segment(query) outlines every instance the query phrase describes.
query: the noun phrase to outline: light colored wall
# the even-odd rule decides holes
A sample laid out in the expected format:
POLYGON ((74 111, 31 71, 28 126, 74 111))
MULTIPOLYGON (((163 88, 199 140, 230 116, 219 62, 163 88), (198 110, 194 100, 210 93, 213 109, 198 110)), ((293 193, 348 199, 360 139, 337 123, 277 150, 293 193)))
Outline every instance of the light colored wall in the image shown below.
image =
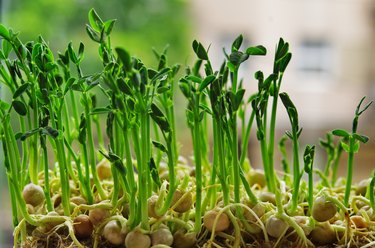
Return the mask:
POLYGON ((275 45, 281 36, 290 43, 293 58, 286 73, 282 89, 289 92, 300 112, 302 125, 306 128, 315 129, 320 129, 346 123, 344 127, 349 127, 356 106, 360 98, 364 95, 372 95, 374 77, 373 72, 374 66, 374 23, 371 16, 373 12, 372 1, 368 0, 274 0, 237 0, 233 1, 223 0, 193 0, 191 9, 196 31, 196 38, 207 45, 211 44, 210 53, 217 66, 223 59, 222 55, 222 45, 230 45, 221 38, 229 35, 232 41, 240 32, 251 41, 250 45, 263 44, 268 48, 268 58, 256 58, 243 75, 247 77, 249 91, 254 91, 256 86, 252 74, 257 70, 262 69, 269 73, 272 68, 272 59, 275 45), (297 68, 304 59, 300 49, 301 42, 306 39, 327 41, 331 48, 331 69, 329 75, 312 75, 303 73, 297 68))

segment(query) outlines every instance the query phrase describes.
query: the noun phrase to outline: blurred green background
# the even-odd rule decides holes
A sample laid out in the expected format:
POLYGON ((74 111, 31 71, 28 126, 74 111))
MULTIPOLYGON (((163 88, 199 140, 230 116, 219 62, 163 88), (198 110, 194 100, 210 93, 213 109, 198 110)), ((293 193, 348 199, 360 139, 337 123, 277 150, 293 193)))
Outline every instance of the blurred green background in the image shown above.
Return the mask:
MULTIPOLYGON (((128 50, 132 55, 142 59, 145 64, 152 67, 157 65, 151 48, 161 51, 168 45, 169 63, 173 64, 177 62, 182 63, 187 61, 190 45, 190 22, 188 16, 187 2, 179 0, 79 0, 0 0, 0 18, 2 24, 20 33, 20 37, 22 41, 36 40, 40 34, 50 45, 55 54, 65 51, 69 42, 73 41, 73 46, 77 48, 81 40, 85 45, 85 58, 83 62, 84 73, 90 73, 96 71, 101 67, 100 63, 97 44, 90 40, 85 30, 85 26, 88 21, 87 16, 88 12, 92 7, 96 10, 103 20, 117 19, 112 35, 112 47, 121 46, 128 50)), ((4 168, 0 166, 0 212, 3 217, 0 226, 0 247, 13 247, 10 204, 8 197, 7 185, 4 168)), ((0 165, 2 159, 0 155, 0 165)))
POLYGON ((69 41, 78 47, 80 40, 86 45, 85 57, 86 69, 94 71, 98 65, 97 52, 97 45, 92 42, 86 34, 85 25, 88 21, 87 13, 93 7, 104 20, 111 19, 117 19, 112 37, 112 43, 114 47, 121 46, 127 49, 132 54, 144 60, 146 64, 151 65, 155 62, 151 49, 162 50, 166 45, 170 45, 169 54, 171 63, 186 59, 189 43, 185 42, 189 35, 189 20, 186 10, 186 2, 179 0, 111 0, 107 1, 95 0, 37 0, 33 1, 19 0, 3 0, 3 23, 17 31, 20 31, 22 40, 36 40, 40 34, 49 42, 53 51, 64 51, 69 41))

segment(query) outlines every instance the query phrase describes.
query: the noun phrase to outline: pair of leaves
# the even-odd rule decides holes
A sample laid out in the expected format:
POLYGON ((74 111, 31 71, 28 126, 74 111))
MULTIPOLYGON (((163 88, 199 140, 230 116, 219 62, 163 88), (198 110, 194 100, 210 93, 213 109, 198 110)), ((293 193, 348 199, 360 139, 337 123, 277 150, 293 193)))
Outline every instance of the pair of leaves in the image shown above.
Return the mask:
POLYGON ((311 173, 313 170, 313 166, 315 151, 315 146, 311 146, 307 145, 305 149, 303 158, 304 160, 304 169, 306 173, 311 173))
POLYGON ((292 55, 289 51, 289 43, 284 41, 282 38, 280 38, 276 49, 274 65, 274 73, 277 74, 279 73, 277 72, 281 72, 283 73, 288 65, 292 57, 292 55))
POLYGON ((350 139, 352 138, 363 143, 367 143, 369 139, 367 136, 355 133, 351 134, 345 130, 341 129, 337 129, 332 131, 332 134, 336 136, 345 138, 346 139, 350 139))
POLYGON ((243 99, 243 98, 245 91, 244 89, 239 89, 235 94, 231 91, 227 92, 226 97, 227 95, 227 100, 229 104, 230 105, 233 112, 236 112, 239 108, 243 99))
POLYGON ((299 130, 298 124, 299 126, 298 119, 298 114, 297 109, 294 104, 291 100, 289 96, 286 92, 283 92, 279 94, 279 95, 285 108, 286 108, 287 112, 293 128, 296 128, 296 130, 299 130))
POLYGON ((24 133, 18 133, 15 138, 20 140, 23 141, 32 136, 35 134, 39 133, 42 135, 47 135, 52 137, 53 138, 57 138, 59 135, 59 131, 51 127, 47 126, 46 127, 33 129, 24 133))
POLYGON ((73 47, 72 43, 71 41, 68 45, 68 54, 70 59, 73 63, 77 65, 80 64, 84 57, 84 45, 81 41, 80 43, 78 51, 78 54, 75 53, 73 47))
POLYGON ((208 55, 206 50, 203 46, 202 43, 198 42, 199 41, 194 40, 192 44, 193 49, 198 58, 202 60, 208 60, 208 55))
POLYGON ((158 125, 161 130, 165 133, 169 133, 171 130, 170 124, 169 124, 168 120, 161 110, 158 108, 156 104, 152 103, 151 108, 151 114, 150 114, 152 118, 158 125))
POLYGON ((1 24, 0 25, 0 37, 3 37, 4 39, 9 41, 11 38, 10 34, 7 28, 1 24))
POLYGON ((86 25, 86 30, 90 38, 94 41, 100 43, 104 40, 104 37, 110 35, 116 21, 117 20, 113 19, 103 22, 99 15, 97 13, 94 9, 91 9, 88 14, 89 25, 86 25))
POLYGON ((367 143, 369 139, 367 136, 355 133, 350 134, 350 133, 345 130, 341 129, 337 129, 332 131, 332 134, 339 137, 341 137, 344 139, 341 141, 341 145, 344 150, 349 153, 350 152, 356 153, 358 152, 360 147, 360 143, 367 143), (347 141, 348 143, 344 142, 347 141))

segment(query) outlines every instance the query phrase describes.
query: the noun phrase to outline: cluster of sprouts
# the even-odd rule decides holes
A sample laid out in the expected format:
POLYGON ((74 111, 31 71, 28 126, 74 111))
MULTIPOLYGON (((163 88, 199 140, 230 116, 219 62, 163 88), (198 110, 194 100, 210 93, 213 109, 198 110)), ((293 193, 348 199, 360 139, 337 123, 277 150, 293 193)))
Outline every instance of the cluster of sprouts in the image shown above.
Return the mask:
POLYGON ((178 65, 168 66, 166 51, 159 53, 154 51, 157 61, 156 67, 149 67, 122 48, 113 48, 110 39, 115 20, 104 21, 91 9, 86 32, 99 48, 99 57, 104 67, 96 73, 87 75, 81 65, 84 58, 84 44, 80 43, 76 51, 71 42, 64 52, 55 57, 43 37, 24 44, 13 31, 0 25, 1 48, 0 53, 0 81, 11 97, 10 101, 0 100, 0 134, 13 214, 14 246, 33 247, 124 247, 131 248, 254 247, 313 247, 321 245, 344 245, 348 247, 370 247, 375 245, 375 204, 374 193, 375 175, 357 185, 352 184, 354 155, 369 138, 357 132, 359 116, 372 104, 364 105, 364 97, 356 109, 351 132, 340 129, 331 131, 320 144, 327 152, 327 162, 323 171, 314 168, 315 146, 307 145, 301 158, 299 138, 302 134, 297 109, 288 94, 281 90, 283 75, 292 57, 288 43, 280 38, 275 49, 272 74, 266 75, 261 71, 255 72, 256 92, 245 94, 244 86, 247 82, 238 77, 240 66, 252 56, 266 56, 267 50, 262 46, 254 46, 241 50, 243 39, 241 35, 235 39, 220 68, 213 68, 206 49, 202 43, 194 40, 192 47, 197 59, 192 67, 186 67, 184 74, 178 65), (186 99, 186 122, 191 134, 193 148, 191 160, 179 156, 179 144, 176 137, 176 121, 174 98, 178 89, 186 99), (276 114, 279 109, 289 117, 291 127, 278 143, 282 159, 275 159, 276 142, 276 114), (260 147, 263 170, 252 168, 247 152, 251 132, 255 132, 260 147), (348 152, 346 179, 337 178, 338 165, 343 152, 348 152), (276 173, 275 167, 282 164, 283 173, 276 173), (287 142, 291 143, 290 155, 286 148, 287 142))

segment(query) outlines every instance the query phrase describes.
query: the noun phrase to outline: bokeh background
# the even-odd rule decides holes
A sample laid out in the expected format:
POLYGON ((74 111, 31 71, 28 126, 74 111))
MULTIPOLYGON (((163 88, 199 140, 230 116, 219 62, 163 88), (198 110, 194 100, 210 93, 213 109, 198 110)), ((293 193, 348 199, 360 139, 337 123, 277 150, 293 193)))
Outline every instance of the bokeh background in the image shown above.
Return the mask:
MULTIPOLYGON (((194 55, 191 50, 191 43, 195 38, 210 48, 210 53, 214 66, 218 66, 223 60, 222 51, 223 47, 229 48, 232 41, 241 33, 245 38, 245 46, 262 44, 268 48, 268 57, 250 59, 241 71, 248 93, 254 92, 257 86, 253 77, 254 71, 261 70, 270 74, 272 67, 273 50, 280 36, 290 43, 293 58, 283 80, 282 91, 288 91, 299 111, 301 125, 304 130, 300 139, 302 146, 309 144, 319 145, 319 137, 324 137, 325 133, 335 128, 350 129, 355 108, 361 97, 366 95, 372 101, 375 97, 375 0, 233 0, 106 0, 0 0, 0 20, 2 24, 21 32, 21 37, 24 41, 37 39, 40 34, 48 42, 56 53, 64 51, 71 40, 77 47, 80 41, 85 42, 85 56, 83 67, 86 74, 95 71, 100 65, 96 55, 97 47, 86 35, 85 28, 88 10, 94 7, 103 19, 117 19, 112 38, 112 46, 122 46, 149 65, 156 65, 152 51, 152 47, 160 51, 168 45, 169 63, 180 63, 183 67, 194 60, 194 55)), ((365 116, 361 117, 359 131, 372 137, 369 142, 361 147, 360 153, 356 156, 355 181, 368 176, 375 167, 375 108, 372 106, 365 116)), ((2 163, 0 163, 0 217, 0 247, 12 247, 11 215, 6 178, 2 163)), ((181 116, 178 131, 182 155, 188 156, 192 155, 189 132, 184 130, 185 122, 183 118, 185 102, 178 96, 176 109, 181 116)), ((286 112, 280 109, 278 119, 279 123, 277 132, 279 138, 289 126, 286 112)), ((253 166, 259 167, 259 153, 254 136, 249 145, 250 156, 253 166)), ((324 166, 325 153, 319 148, 315 166, 324 166)), ((345 157, 343 157, 340 175, 345 175, 345 157)))

